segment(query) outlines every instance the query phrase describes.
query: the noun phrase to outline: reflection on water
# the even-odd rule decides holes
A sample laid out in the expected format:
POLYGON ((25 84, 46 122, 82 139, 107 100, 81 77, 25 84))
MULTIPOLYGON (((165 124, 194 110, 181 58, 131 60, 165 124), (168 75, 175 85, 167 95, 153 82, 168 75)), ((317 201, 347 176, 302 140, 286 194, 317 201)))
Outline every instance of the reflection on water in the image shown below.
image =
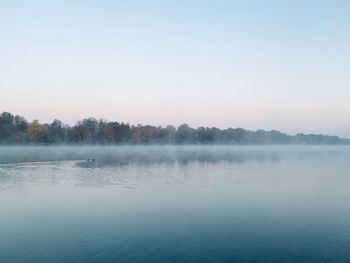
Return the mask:
POLYGON ((212 147, 208 146, 182 147, 155 146, 147 147, 66 147, 0 147, 0 262, 350 262, 350 176, 350 147, 212 147))

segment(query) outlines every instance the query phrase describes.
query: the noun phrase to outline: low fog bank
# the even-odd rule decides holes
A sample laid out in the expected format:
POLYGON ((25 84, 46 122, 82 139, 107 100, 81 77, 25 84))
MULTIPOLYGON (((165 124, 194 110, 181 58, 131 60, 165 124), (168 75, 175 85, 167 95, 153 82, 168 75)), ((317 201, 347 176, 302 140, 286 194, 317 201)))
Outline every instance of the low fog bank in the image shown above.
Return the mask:
POLYGON ((0 146, 0 163, 5 164, 11 163, 34 162, 59 161, 75 161, 82 167, 96 167, 110 165, 126 165, 132 163, 142 164, 163 163, 170 163, 168 164, 180 163, 185 164, 191 162, 213 163, 218 162, 226 162, 243 163, 249 161, 275 161, 293 158, 306 160, 313 158, 332 158, 342 156, 345 152, 349 157, 350 151, 350 147, 346 146, 199 146, 201 145, 191 146, 187 145, 185 146, 0 146))

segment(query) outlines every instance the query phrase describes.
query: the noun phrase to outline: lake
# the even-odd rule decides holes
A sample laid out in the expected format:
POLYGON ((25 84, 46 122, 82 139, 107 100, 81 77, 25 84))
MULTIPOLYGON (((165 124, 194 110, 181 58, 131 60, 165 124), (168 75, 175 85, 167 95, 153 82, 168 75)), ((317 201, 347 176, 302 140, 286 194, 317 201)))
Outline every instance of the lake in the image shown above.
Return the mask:
POLYGON ((2 146, 0 150, 0 262, 213 262, 350 262, 350 147, 346 146, 76 146, 2 146))

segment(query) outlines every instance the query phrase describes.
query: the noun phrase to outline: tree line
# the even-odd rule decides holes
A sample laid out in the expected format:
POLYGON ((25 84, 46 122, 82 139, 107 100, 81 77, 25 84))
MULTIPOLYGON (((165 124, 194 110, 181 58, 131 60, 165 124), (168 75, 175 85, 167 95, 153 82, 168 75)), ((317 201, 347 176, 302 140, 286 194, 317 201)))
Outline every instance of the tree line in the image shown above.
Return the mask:
POLYGON ((14 115, 8 112, 3 112, 0 116, 0 143, 5 144, 25 144, 29 143, 50 144, 115 144, 350 144, 350 139, 344 139, 337 136, 332 136, 317 134, 304 134, 290 135, 274 130, 268 131, 262 130, 252 131, 241 128, 234 128, 220 129, 213 127, 203 127, 193 128, 186 124, 183 124, 176 128, 170 125, 165 127, 146 125, 131 125, 127 123, 109 122, 101 119, 87 118, 77 122, 74 126, 67 125, 56 119, 51 123, 40 123, 37 119, 29 122, 23 117, 18 115, 14 115))

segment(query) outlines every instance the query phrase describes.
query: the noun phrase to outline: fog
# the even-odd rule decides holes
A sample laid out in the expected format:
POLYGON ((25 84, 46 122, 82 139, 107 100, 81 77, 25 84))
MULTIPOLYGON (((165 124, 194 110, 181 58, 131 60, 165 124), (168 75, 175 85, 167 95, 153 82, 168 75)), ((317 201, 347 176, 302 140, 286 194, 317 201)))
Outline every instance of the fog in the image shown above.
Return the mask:
POLYGON ((75 161, 78 166, 91 168, 110 165, 144 164, 165 163, 172 164, 177 163, 184 164, 192 162, 208 163, 225 162, 242 163, 252 161, 278 161, 286 159, 298 159, 306 160, 314 158, 329 158, 333 156, 338 155, 345 151, 350 151, 350 147, 346 146, 202 146, 199 145, 195 146, 0 146, 0 164, 35 162, 75 161))

